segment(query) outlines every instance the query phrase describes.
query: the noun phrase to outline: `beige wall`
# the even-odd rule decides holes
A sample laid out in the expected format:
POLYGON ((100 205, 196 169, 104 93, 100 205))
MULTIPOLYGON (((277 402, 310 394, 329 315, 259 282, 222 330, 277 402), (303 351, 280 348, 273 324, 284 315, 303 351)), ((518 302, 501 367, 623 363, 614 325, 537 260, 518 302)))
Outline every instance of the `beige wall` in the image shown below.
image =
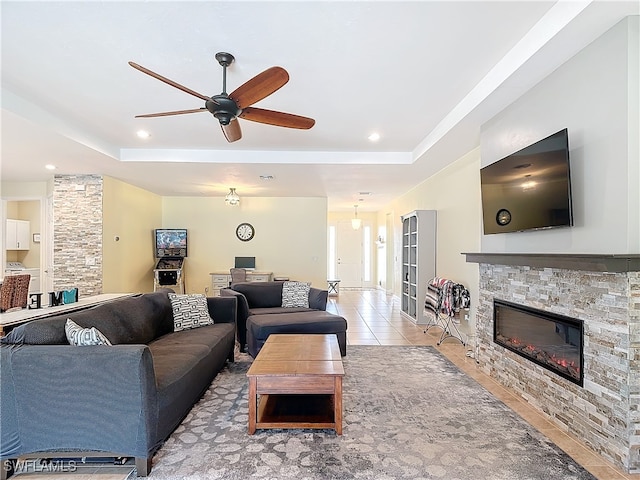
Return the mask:
POLYGON ((153 229, 162 227, 162 200, 160 196, 110 177, 104 177, 103 182, 103 293, 136 292, 153 292, 153 270, 155 266, 153 239, 153 229))
POLYGON ((188 257, 185 263, 185 280, 187 293, 204 293, 205 288, 211 289, 210 272, 228 272, 233 265, 235 256, 256 256, 256 270, 273 272, 277 276, 286 276, 293 280, 310 281, 314 287, 326 288, 327 240, 327 198, 253 197, 242 198, 239 208, 227 206, 222 197, 162 197, 162 228, 188 228, 188 257), (235 233, 236 227, 243 222, 252 223, 256 232, 254 238, 248 242, 237 240, 235 233))
MULTIPOLYGON (((401 216, 414 210, 437 210, 437 244, 436 275, 465 285, 470 290, 472 302, 471 319, 475 318, 475 311, 478 294, 478 265, 466 262, 463 252, 480 252, 481 213, 480 198, 480 153, 478 148, 473 150, 382 209, 378 213, 378 223, 383 226, 388 213, 392 213, 394 228, 392 246, 387 238, 388 248, 394 248, 394 264, 387 267, 394 269, 394 294, 399 297, 401 285, 400 276, 401 216)), ((426 282, 430 279, 419 279, 426 282)))
POLYGON ((2 182, 1 187, 2 197, 5 198, 46 197, 48 193, 49 187, 47 182, 2 182))

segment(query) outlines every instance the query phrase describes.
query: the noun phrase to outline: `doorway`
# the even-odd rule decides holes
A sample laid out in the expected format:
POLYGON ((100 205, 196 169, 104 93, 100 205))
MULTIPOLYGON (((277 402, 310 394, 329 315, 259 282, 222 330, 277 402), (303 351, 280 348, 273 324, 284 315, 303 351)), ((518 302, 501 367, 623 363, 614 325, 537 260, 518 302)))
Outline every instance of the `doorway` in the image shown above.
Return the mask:
MULTIPOLYGON (((340 287, 351 288, 362 288, 363 284, 363 265, 362 261, 363 257, 362 247, 363 229, 355 230, 352 227, 350 221, 338 221, 336 225, 335 251, 336 271, 336 275, 340 282, 340 287)), ((329 258, 334 257, 331 254, 329 258)))
POLYGON ((48 266, 52 257, 49 222, 50 213, 46 199, 37 197, 7 197, 2 200, 1 216, 2 232, 0 242, 1 248, 2 276, 6 275, 10 269, 14 274, 24 267, 23 273, 31 274, 32 281, 30 285, 30 292, 41 292, 50 291, 51 278, 49 274, 51 271, 48 266), (6 231, 7 232, 8 219, 18 221, 23 227, 26 223, 26 234, 19 248, 7 243, 6 231), (26 243, 27 248, 23 248, 26 243))

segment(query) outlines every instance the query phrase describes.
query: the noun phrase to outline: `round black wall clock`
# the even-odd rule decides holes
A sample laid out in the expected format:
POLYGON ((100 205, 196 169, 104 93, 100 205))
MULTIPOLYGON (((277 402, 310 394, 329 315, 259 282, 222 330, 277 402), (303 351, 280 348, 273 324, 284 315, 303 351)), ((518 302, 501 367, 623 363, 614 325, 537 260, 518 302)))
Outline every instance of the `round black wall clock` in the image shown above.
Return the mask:
POLYGON ((511 213, 506 209, 501 209, 497 212, 496 216, 496 220, 498 224, 499 225, 504 226, 510 223, 511 219, 511 213))
POLYGON ((251 224, 247 223, 240 223, 236 229, 236 235, 239 240, 244 241, 250 241, 254 236, 255 232, 254 228, 251 224))

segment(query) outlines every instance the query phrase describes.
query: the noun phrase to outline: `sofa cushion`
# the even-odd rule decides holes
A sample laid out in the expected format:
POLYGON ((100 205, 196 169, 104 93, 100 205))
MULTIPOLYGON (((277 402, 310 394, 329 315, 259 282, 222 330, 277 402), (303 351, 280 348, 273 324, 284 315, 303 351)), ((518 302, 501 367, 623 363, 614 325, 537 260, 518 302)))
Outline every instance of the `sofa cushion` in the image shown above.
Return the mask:
POLYGON ((64 327, 66 322, 65 317, 59 317, 54 320, 48 319, 37 320, 20 325, 13 329, 5 336, 0 339, 0 343, 5 344, 32 344, 61 345, 68 344, 64 327))
POLYGON ((100 305, 94 308, 77 312, 78 316, 68 315, 72 320, 84 327, 96 327, 114 344, 146 344, 165 333, 168 326, 172 331, 172 314, 171 305, 166 293, 149 293, 141 295, 120 299, 100 305))
POLYGON ((201 326, 210 325, 214 323, 209 314, 206 298, 203 294, 190 294, 182 295, 171 293, 168 294, 172 307, 174 323, 174 332, 201 327, 201 326))
MULTIPOLYGON (((166 335, 151 342, 148 346, 154 360, 154 370, 156 374, 157 385, 160 390, 173 383, 181 377, 191 362, 198 362, 200 358, 208 356, 212 351, 216 350, 219 343, 227 341, 227 337, 231 336, 231 344, 235 335, 235 325, 230 324, 218 324, 214 326, 206 326, 196 330, 189 329, 166 335)), ((224 361, 230 349, 220 349, 224 361)))
POLYGON ((324 311, 308 311, 310 312, 290 313, 250 316, 247 321, 247 327, 253 334, 256 339, 266 339, 271 333, 328 333, 345 332, 347 328, 347 322, 343 317, 324 311))
POLYGON ((118 299, 89 308, 69 313, 56 315, 26 323, 15 328, 5 337, 0 340, 2 343, 15 344, 37 344, 60 345, 68 344, 65 329, 66 320, 69 318, 82 327, 95 327, 107 337, 112 344, 146 344, 156 338, 173 331, 173 321, 171 304, 166 293, 157 292, 139 295, 118 299))
POLYGON ((295 307, 273 307, 271 308, 253 308, 249 309, 249 316, 254 315, 279 314, 288 313, 308 312, 317 310, 311 308, 295 307))
POLYGON ((309 307, 309 298, 310 284, 305 282, 298 282, 284 281, 282 289, 282 302, 281 306, 286 308, 297 307, 309 307))
POLYGON ((257 308, 282 307, 282 294, 283 282, 249 282, 234 284, 232 288, 236 291, 243 294, 247 301, 249 308, 257 308))
POLYGON ((180 331, 166 335, 150 343, 149 349, 153 358, 154 369, 158 391, 158 409, 163 413, 157 426, 159 435, 164 438, 174 430, 191 407, 195 399, 199 398, 209 385, 216 374, 222 367, 233 350, 235 341, 235 325, 231 323, 221 323, 213 325, 180 331))
POLYGON ((65 325, 65 331, 69 345, 80 346, 103 345, 112 345, 108 339, 97 329, 94 327, 84 329, 68 318, 65 325))

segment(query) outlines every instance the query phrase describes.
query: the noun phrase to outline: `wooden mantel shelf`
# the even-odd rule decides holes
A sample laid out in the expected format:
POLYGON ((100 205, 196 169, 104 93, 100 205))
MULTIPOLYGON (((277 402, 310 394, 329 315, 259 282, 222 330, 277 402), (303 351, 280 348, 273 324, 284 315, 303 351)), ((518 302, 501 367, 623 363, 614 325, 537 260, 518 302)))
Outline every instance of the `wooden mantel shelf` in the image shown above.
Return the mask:
POLYGON ((609 272, 616 273, 640 271, 640 254, 554 254, 532 253, 462 253, 466 258, 467 263, 478 263, 527 266, 541 268, 550 268, 599 272, 609 272))

